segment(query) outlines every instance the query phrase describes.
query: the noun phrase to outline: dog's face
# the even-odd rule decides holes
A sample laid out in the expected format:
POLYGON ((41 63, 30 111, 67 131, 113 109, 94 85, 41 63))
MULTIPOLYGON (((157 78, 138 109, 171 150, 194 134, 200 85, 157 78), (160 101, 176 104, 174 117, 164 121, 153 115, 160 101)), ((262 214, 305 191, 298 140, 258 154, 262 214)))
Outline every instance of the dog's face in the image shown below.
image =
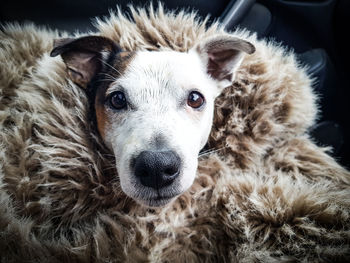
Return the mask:
POLYGON ((128 64, 123 73, 111 83, 105 91, 97 93, 96 101, 97 119, 99 131, 105 142, 113 151, 115 156, 122 189, 126 194, 143 203, 152 206, 158 206, 164 204, 190 187, 194 179, 197 165, 197 155, 206 142, 211 128, 213 109, 213 103, 217 90, 215 83, 205 72, 198 56, 193 53, 165 52, 137 52, 129 58, 128 64))
POLYGON ((122 189, 129 196, 146 206, 161 206, 166 204, 189 188, 195 179, 199 151, 206 143, 211 129, 215 98, 225 86, 230 85, 235 71, 243 59, 243 52, 250 53, 254 52, 254 47, 248 42, 229 36, 209 39, 185 53, 170 51, 149 52, 151 51, 123 52, 110 40, 102 37, 91 36, 77 39, 66 39, 58 41, 51 55, 61 54, 67 66, 70 77, 74 82, 92 93, 98 131, 105 143, 114 153, 122 189))

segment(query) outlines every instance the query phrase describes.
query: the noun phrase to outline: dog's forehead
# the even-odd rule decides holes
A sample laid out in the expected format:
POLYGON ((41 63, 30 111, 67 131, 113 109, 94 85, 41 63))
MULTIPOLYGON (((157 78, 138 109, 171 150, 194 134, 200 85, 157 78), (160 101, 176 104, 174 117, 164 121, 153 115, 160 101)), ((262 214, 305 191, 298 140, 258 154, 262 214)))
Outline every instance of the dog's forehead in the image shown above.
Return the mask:
POLYGON ((133 60, 130 64, 130 70, 134 70, 139 72, 143 72, 146 74, 156 74, 160 72, 164 72, 173 73, 174 75, 179 74, 189 73, 189 70, 195 73, 202 73, 203 69, 199 57, 192 52, 161 51, 139 51, 138 53, 137 51, 133 60))
POLYGON ((190 52, 160 51, 155 52, 145 51, 138 51, 135 54, 122 75, 118 80, 118 84, 126 88, 131 88, 137 93, 140 89, 155 90, 159 89, 163 92, 169 91, 173 93, 181 89, 189 89, 194 88, 199 89, 202 87, 207 86, 210 81, 198 56, 190 52))

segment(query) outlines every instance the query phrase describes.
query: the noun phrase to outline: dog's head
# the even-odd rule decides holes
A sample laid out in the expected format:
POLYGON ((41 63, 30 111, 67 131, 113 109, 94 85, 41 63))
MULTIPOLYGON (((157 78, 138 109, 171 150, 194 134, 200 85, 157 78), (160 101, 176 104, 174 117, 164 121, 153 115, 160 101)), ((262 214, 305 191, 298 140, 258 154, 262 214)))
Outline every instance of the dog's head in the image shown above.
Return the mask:
POLYGON ((122 189, 127 195, 148 206, 161 206, 166 204, 189 188, 192 184, 196 174, 198 153, 206 143, 211 129, 214 107, 214 101, 224 87, 230 85, 236 70, 243 59, 244 53, 252 54, 255 49, 253 45, 246 41, 228 35, 209 38, 185 53, 170 51, 149 51, 123 52, 112 40, 99 36, 90 36, 73 39, 63 39, 55 41, 51 56, 61 55, 66 64, 70 79, 88 92, 95 114, 98 131, 104 142, 114 153, 122 189))

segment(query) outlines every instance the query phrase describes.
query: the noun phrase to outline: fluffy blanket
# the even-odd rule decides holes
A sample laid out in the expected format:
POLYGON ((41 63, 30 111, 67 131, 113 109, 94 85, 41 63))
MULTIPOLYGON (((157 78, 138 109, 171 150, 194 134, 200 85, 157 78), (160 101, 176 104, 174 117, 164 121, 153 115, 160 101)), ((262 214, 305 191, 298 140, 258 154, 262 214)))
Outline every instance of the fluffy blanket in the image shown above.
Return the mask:
MULTIPOLYGON (((238 31, 230 33, 254 43, 257 52, 246 57, 234 81, 216 101, 215 118, 207 149, 200 157, 197 177, 191 189, 165 208, 153 209, 145 208, 126 197, 121 190, 112 155, 104 147, 88 120, 88 104, 85 92, 68 80, 64 64, 60 57, 53 58, 49 56, 54 39, 65 35, 30 25, 8 25, 1 28, 0 36, 0 262, 252 262, 345 262, 350 260, 350 174, 328 155, 327 150, 316 146, 306 133, 315 120, 317 109, 310 79, 296 61, 294 55, 277 44, 258 39, 248 32, 238 31)), ((113 39, 125 50, 160 50, 167 49, 186 51, 204 38, 217 34, 226 34, 218 23, 207 25, 190 12, 167 13, 160 6, 159 10, 131 9, 129 18, 118 11, 103 20, 96 20, 96 33, 113 39)))

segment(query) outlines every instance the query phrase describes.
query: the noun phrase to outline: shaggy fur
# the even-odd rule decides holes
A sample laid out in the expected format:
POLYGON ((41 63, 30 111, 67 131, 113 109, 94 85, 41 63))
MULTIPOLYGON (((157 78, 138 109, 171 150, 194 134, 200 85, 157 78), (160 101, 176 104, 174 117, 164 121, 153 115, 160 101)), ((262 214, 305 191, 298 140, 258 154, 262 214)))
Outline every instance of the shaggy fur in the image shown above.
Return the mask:
MULTIPOLYGON (((120 188, 113 157, 104 147, 95 131, 88 122, 88 104, 85 92, 68 80, 62 59, 49 57, 53 39, 59 37, 58 33, 31 26, 7 25, 0 33, 0 262, 9 262, 246 262, 344 262, 350 260, 350 174, 336 163, 326 150, 315 145, 305 133, 315 120, 317 110, 310 79, 298 65, 293 54, 275 44, 260 40, 246 32, 239 31, 231 33, 255 44, 256 52, 245 59, 237 74, 236 79, 216 101, 215 118, 207 149, 212 152, 200 155, 197 178, 190 190, 166 207, 157 209, 144 208, 125 196, 120 188)), ((131 19, 118 12, 112 13, 110 17, 96 22, 98 33, 114 40, 125 50, 161 50, 167 49, 186 51, 204 38, 217 34, 227 34, 217 23, 207 26, 192 13, 166 13, 161 7, 157 10, 131 9, 131 19)))

